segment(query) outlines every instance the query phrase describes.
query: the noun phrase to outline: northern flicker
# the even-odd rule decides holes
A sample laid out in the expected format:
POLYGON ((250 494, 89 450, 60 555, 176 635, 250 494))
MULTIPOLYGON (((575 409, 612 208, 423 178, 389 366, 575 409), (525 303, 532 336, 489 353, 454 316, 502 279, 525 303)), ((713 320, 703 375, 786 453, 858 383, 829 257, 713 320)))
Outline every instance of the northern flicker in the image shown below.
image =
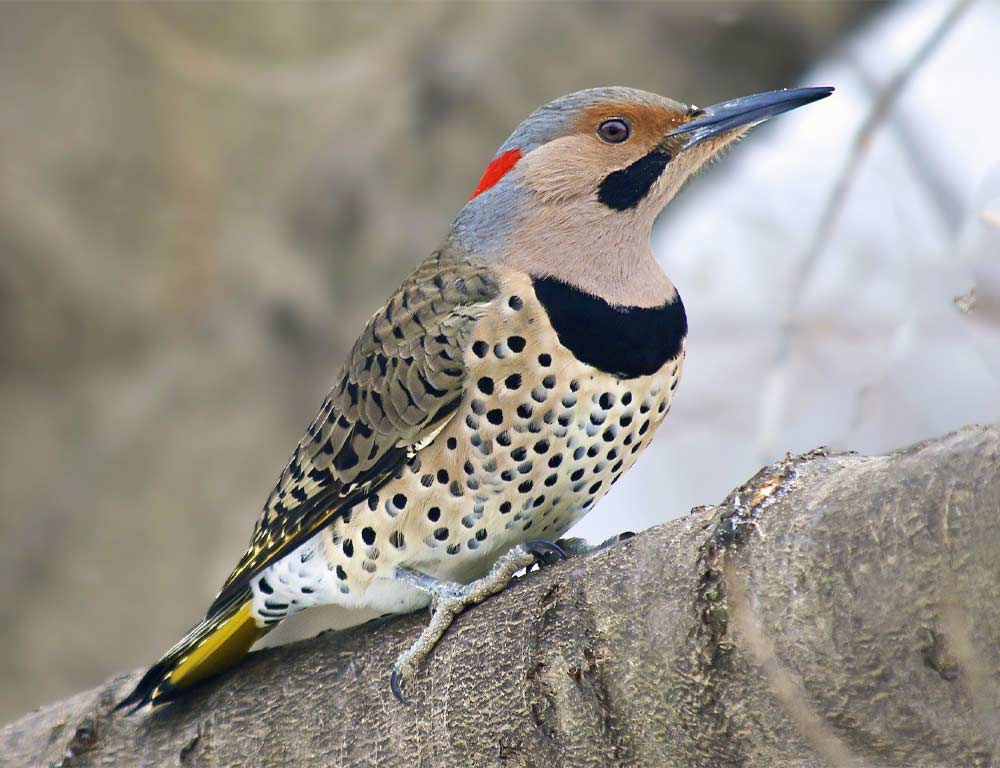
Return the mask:
POLYGON ((681 298, 652 253, 649 236, 655 218, 688 178, 753 125, 831 94, 832 88, 804 88, 762 93, 700 109, 628 87, 583 90, 554 100, 532 113, 501 146, 440 246, 371 318, 265 504, 248 548, 201 622, 150 668, 119 708, 168 702, 190 686, 235 664, 273 626, 294 612, 324 604, 402 614, 433 604, 432 621, 416 643, 396 662, 390 679, 394 694, 463 608, 501 590, 517 570, 559 550, 551 544, 594 506, 647 445, 667 414, 682 372, 687 322, 681 298))

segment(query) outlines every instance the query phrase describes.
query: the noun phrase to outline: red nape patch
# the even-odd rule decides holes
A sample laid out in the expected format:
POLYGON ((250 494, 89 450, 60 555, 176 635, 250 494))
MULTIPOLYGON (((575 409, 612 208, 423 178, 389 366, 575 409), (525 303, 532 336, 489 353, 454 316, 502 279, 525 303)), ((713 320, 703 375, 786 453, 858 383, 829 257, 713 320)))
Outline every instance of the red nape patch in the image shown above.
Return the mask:
POLYGON ((470 200, 497 184, 502 178, 522 157, 520 150, 514 149, 502 153, 490 162, 471 196, 470 200))

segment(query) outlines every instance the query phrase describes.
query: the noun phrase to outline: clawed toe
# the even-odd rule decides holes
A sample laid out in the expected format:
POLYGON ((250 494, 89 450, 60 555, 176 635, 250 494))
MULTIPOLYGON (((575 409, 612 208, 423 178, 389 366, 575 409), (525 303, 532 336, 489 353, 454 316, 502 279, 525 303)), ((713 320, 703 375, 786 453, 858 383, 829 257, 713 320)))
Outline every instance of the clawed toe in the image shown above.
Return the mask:
POLYGON ((526 552, 534 556, 539 566, 546 566, 554 564, 562 560, 567 559, 567 555, 563 549, 557 544, 547 540, 537 539, 527 541, 522 545, 526 552))
POLYGON ((601 543, 598 547, 600 550, 614 545, 632 538, 636 536, 635 531, 623 531, 613 536, 601 543))
POLYGON ((393 695, 400 703, 406 705, 409 703, 403 696, 401 690, 401 684, 403 680, 403 677, 400 671, 395 667, 391 670, 390 681, 390 688, 393 695))

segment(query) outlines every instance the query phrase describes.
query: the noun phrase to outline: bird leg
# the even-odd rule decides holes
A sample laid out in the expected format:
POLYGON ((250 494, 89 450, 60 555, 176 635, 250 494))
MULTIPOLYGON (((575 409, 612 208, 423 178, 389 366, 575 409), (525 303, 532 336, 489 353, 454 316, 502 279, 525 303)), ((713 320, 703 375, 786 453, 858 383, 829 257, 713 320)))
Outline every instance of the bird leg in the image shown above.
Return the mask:
POLYGON ((567 556, 557 544, 541 540, 532 540, 516 546, 501 556, 486 575, 467 584, 439 580, 414 569, 402 566, 396 567, 393 574, 395 579, 431 595, 431 620, 414 643, 399 656, 392 669, 390 685, 393 694, 401 703, 406 703, 401 692, 401 683, 415 672, 423 660, 433 649, 457 616, 466 609, 503 590, 517 572, 537 563, 549 565, 567 556))

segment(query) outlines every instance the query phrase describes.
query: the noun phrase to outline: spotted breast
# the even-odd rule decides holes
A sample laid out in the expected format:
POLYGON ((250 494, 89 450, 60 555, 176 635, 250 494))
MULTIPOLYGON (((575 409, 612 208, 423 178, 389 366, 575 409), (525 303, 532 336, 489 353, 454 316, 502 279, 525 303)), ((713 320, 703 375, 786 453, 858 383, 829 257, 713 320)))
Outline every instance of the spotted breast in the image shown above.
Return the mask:
POLYGON ((387 576, 401 564, 443 580, 464 582, 483 574, 501 553, 530 538, 556 539, 571 527, 637 459, 665 417, 682 372, 686 318, 679 296, 656 308, 619 308, 552 279, 534 279, 522 272, 498 270, 499 293, 476 323, 464 353, 467 381, 455 415, 383 485, 336 519, 333 524, 264 572, 253 582, 254 610, 268 624, 306 607, 330 603, 397 613, 426 605, 427 596, 387 576))

